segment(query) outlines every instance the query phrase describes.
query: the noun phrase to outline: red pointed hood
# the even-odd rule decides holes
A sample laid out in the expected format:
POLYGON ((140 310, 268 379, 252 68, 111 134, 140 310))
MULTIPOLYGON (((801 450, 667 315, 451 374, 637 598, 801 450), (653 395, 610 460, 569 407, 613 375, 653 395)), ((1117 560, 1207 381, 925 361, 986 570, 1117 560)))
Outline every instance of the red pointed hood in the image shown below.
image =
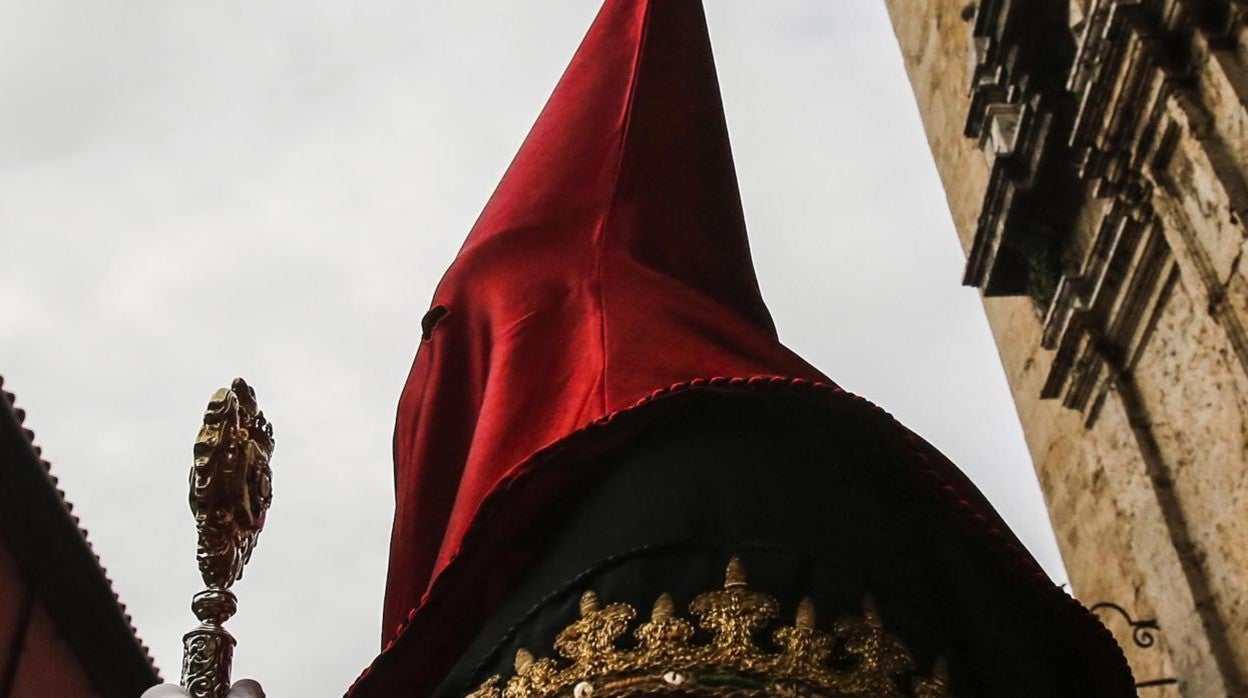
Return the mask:
POLYGON ((602 416, 625 408, 659 388, 701 377, 775 375, 827 380, 780 344, 755 280, 704 14, 699 0, 609 0, 436 292, 421 346, 400 402, 395 440, 397 502, 385 618, 387 633, 418 604, 433 579, 456 552, 481 503, 507 473, 532 454, 602 416))
POLYGON ((424 337, 400 400, 395 436, 396 505, 382 635, 387 648, 352 690, 357 695, 426 695, 450 666, 542 538, 533 521, 577 478, 593 477, 594 456, 623 442, 647 420, 661 419, 673 396, 736 391, 805 393, 885 423, 916 450, 914 465, 950 501, 951 515, 971 517, 996 537, 989 542, 1025 580, 1062 599, 981 496, 941 455, 878 410, 843 392, 779 342, 755 278, 701 0, 607 0, 547 105, 444 278, 423 321, 424 337))

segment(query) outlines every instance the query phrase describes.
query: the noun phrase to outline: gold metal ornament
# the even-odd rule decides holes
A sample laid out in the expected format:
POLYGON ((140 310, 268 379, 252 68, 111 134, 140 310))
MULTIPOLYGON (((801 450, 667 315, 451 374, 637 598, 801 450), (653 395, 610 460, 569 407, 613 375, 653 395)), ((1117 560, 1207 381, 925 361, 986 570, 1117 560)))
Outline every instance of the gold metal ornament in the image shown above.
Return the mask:
POLYGON ((836 621, 830 634, 817 630, 814 604, 808 598, 799 603, 794 624, 776 629, 770 637, 779 651, 760 649, 754 636, 775 621, 779 603, 774 597, 748 588, 740 560, 734 557, 727 569, 724 588, 699 595, 688 606, 698 625, 676 616, 672 598, 665 593, 656 600, 649 620, 633 630, 633 642, 625 649, 622 640, 637 613, 629 604, 602 605, 593 591, 586 591, 580 603, 580 618, 558 634, 553 647, 561 659, 537 659, 524 648, 517 653, 514 675, 503 684, 503 676, 493 676, 467 698, 617 698, 625 696, 665 695, 754 697, 777 696, 844 698, 948 698, 948 682, 943 662, 938 662, 930 677, 917 677, 909 649, 886 632, 871 600, 865 601, 863 617, 836 621), (706 643, 693 640, 698 628, 711 637, 706 643))
POLYGON ((272 496, 270 459, 274 443, 272 427, 257 406, 254 391, 242 378, 234 379, 231 388, 217 390, 210 401, 194 447, 194 462, 190 474, 189 504, 198 528, 198 564, 206 589, 193 596, 192 609, 201 625, 185 635, 181 685, 194 698, 222 698, 228 693, 235 638, 222 626, 236 611, 237 601, 229 587, 241 577, 263 527, 272 496))

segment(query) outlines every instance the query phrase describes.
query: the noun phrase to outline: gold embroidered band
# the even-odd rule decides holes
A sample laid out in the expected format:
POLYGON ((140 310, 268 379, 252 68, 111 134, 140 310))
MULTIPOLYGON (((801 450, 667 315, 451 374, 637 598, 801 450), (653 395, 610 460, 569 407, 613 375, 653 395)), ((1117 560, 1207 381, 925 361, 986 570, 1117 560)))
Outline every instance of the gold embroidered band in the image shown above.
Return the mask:
POLYGON ((866 599, 863 617, 837 620, 829 634, 816 629, 815 607, 809 598, 799 604, 794 625, 777 628, 771 636, 778 652, 759 648, 753 636, 775 620, 779 602, 769 595, 748 588, 741 562, 734 557, 727 567, 724 588, 699 595, 690 603, 688 611, 697 618, 697 624, 676 616, 672 598, 664 593, 655 603, 649 620, 633 631, 634 646, 625 649, 622 640, 637 612, 625 603, 602 606, 594 592, 587 591, 580 602, 580 618, 560 633, 553 646, 561 659, 536 659, 524 648, 517 652, 514 675, 503 684, 503 676, 493 676, 467 698, 598 698, 647 695, 802 696, 835 698, 947 698, 948 678, 940 660, 929 678, 913 678, 915 666, 910 652, 900 641, 886 633, 872 602, 866 599), (710 635, 706 643, 693 640, 697 627, 710 635))

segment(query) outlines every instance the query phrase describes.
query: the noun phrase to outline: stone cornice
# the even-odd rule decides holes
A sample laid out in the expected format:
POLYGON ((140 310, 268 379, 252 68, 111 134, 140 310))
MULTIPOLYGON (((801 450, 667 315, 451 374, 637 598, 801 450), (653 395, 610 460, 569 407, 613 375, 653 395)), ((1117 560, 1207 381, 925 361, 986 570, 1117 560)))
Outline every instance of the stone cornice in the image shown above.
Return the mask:
POLYGON ((1029 293, 1045 305, 1042 345, 1055 353, 1041 396, 1085 412, 1090 424, 1115 373, 1130 370, 1150 335, 1156 311, 1177 276, 1166 223, 1156 211, 1158 179, 1193 116, 1206 123, 1209 117, 1193 87, 1204 67, 1195 48, 1200 43, 1233 47, 1244 28, 1247 4, 1242 0, 1091 0, 1076 7, 1075 50, 1059 86, 1050 74, 1042 86, 1023 70, 1019 57, 1033 44, 1053 41, 1051 24, 1036 21, 1036 5, 1055 13, 1058 3, 1033 3, 1031 22, 1023 33, 1004 32, 1015 4, 1003 1, 981 3, 973 30, 973 77, 966 136, 977 138, 993 166, 964 280, 989 295, 1029 293), (1046 259, 1043 254, 1060 256, 1060 275, 1050 295, 1037 294, 1022 276, 1046 259), (1028 200, 1043 201, 1051 210, 1039 209, 1028 200), (1053 197, 1059 191, 1070 195, 1068 202, 1053 197))
POLYGON ((1054 206, 1054 201, 1069 201, 1060 171, 1067 169, 1064 136, 1073 105, 1063 83, 1074 51, 1061 4, 986 0, 976 8, 972 31, 970 106, 963 133, 977 140, 990 165, 989 180, 968 261, 963 283, 980 287, 986 295, 1010 295, 1028 292, 1035 284, 1033 270, 1037 237, 1044 248, 1054 247, 1050 238, 1059 235, 1072 208, 1066 205, 1054 206))

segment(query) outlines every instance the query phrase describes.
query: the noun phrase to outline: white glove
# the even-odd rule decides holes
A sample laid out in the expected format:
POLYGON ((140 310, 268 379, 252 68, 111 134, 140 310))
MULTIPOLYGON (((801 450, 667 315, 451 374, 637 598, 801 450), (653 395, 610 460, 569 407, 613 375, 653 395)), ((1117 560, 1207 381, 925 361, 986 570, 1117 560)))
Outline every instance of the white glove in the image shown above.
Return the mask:
MULTIPOLYGON (((244 679, 235 683, 227 694, 227 698, 265 698, 265 694, 259 683, 251 679, 244 679)), ((154 686, 143 693, 139 698, 186 698, 190 695, 178 685, 166 683, 154 686)))

